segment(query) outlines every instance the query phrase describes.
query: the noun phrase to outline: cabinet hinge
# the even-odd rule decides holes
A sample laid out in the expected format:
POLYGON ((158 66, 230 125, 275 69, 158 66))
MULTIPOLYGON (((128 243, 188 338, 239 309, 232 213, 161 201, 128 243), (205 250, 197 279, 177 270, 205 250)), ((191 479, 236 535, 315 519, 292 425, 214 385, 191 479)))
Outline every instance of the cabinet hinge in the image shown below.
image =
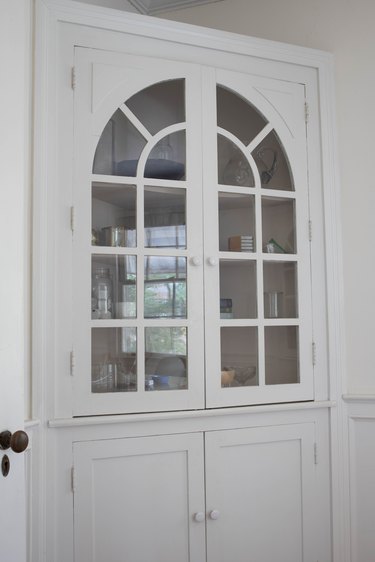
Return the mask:
POLYGON ((314 367, 316 364, 316 346, 315 342, 312 342, 312 363, 314 367))
POLYGON ((318 448, 317 443, 314 443, 314 464, 317 465, 318 463, 318 448))
POLYGON ((74 91, 75 90, 76 84, 76 71, 74 65, 71 69, 71 87, 74 91))
POLYGON ((306 125, 309 121, 310 112, 309 110, 309 106, 308 102, 305 102, 304 106, 305 120, 306 125))
POLYGON ((72 233, 74 233, 75 223, 75 210, 74 206, 71 206, 70 209, 70 225, 72 233))
POLYGON ((312 222, 310 219, 308 222, 308 232, 309 240, 311 243, 312 239, 312 222))
POLYGON ((75 364, 75 355, 73 349, 70 353, 70 375, 73 376, 74 376, 75 364))
POLYGON ((76 491, 76 487, 75 470, 73 466, 71 469, 71 489, 73 493, 76 491))

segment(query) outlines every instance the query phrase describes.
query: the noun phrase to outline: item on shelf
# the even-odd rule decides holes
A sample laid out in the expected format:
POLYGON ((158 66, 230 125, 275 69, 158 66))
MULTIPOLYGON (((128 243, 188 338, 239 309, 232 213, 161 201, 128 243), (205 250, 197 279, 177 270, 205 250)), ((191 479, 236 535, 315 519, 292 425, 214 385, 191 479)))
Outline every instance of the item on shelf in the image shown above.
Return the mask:
POLYGON ((268 253, 287 253, 285 249, 277 242, 272 238, 271 238, 265 247, 265 252, 268 253))
POLYGON ((221 385, 224 386, 228 386, 232 384, 235 377, 235 370, 226 367, 225 366, 221 372, 221 385))
POLYGON ((251 183, 252 176, 249 163, 243 156, 237 156, 230 158, 224 169, 223 174, 223 185, 230 185, 245 186, 249 187, 251 183))
POLYGON ((283 316, 282 310, 283 298, 283 293, 275 291, 264 292, 264 314, 266 318, 277 318, 283 316))
POLYGON ((97 230, 96 229, 92 229, 91 240, 91 244, 94 246, 98 245, 99 239, 99 234, 97 230))
MULTIPOLYGON (((182 163, 164 159, 165 158, 152 159, 151 157, 146 163, 144 176, 147 178, 162 179, 179 180, 183 178, 185 174, 185 165, 182 163)), ((138 160, 124 160, 117 163, 115 175, 135 177, 137 172, 138 160)))
POLYGON ((100 267, 95 270, 92 283, 92 319, 108 319, 113 317, 113 292, 112 281, 110 275, 110 269, 100 267))
POLYGON ((228 245, 229 251, 252 252, 254 251, 254 240, 253 236, 247 235, 239 235, 235 236, 229 237, 228 241, 228 245))
POLYGON ((261 147, 257 152, 258 159, 264 169, 261 173, 261 184, 264 185, 268 184, 274 175, 276 171, 277 167, 277 162, 278 154, 277 150, 270 147, 261 147), (272 156, 266 156, 268 152, 272 156))
POLYGON ((120 292, 121 297, 121 301, 116 302, 116 318, 132 318, 136 317, 136 285, 137 284, 133 283, 122 284, 120 292))
POLYGON ((107 246, 118 247, 135 247, 135 241, 136 231, 128 229, 123 226, 109 226, 101 229, 102 235, 103 245, 107 246))
POLYGON ((233 317, 233 313, 232 306, 233 308, 232 299, 230 298, 220 298, 220 318, 223 319, 232 319, 233 317))

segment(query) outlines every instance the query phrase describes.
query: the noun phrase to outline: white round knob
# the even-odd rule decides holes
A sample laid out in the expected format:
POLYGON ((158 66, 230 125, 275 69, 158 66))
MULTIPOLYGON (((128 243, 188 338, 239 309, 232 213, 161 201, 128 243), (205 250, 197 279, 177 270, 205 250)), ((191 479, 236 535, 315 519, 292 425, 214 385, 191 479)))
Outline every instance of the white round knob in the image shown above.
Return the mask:
POLYGON ((220 515, 220 512, 217 510, 213 510, 209 513, 210 519, 215 520, 219 519, 220 515))
POLYGON ((197 522, 203 522, 205 519, 205 513, 203 512, 198 512, 194 514, 194 520, 197 522))
POLYGON ((207 260, 208 264, 211 266, 216 266, 217 264, 217 259, 214 257, 209 257, 207 260))
POLYGON ((201 257, 197 256, 193 256, 190 261, 193 266, 200 266, 202 264, 202 260, 201 257))

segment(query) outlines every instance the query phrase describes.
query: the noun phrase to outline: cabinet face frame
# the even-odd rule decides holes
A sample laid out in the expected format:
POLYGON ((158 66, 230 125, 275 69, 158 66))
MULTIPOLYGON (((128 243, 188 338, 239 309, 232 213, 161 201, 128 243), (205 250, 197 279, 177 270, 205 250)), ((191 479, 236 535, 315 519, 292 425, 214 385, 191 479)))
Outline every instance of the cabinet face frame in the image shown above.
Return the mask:
MULTIPOLYGON (((313 149, 309 155, 310 182, 313 187, 310 207, 314 233, 311 252, 317 265, 313 273, 313 297, 315 302, 321 302, 322 306, 313 310, 315 332, 314 337, 319 359, 315 368, 315 401, 328 398, 328 374, 326 296, 327 279, 325 271, 324 222, 320 155, 317 149, 320 139, 320 125, 318 116, 319 95, 317 79, 329 66, 329 56, 318 52, 278 45, 268 42, 176 24, 125 14, 115 18, 111 10, 94 9, 90 16, 68 2, 56 2, 54 6, 54 20, 47 25, 48 33, 40 38, 39 52, 49 44, 47 60, 39 58, 38 77, 41 104, 48 91, 49 104, 47 118, 40 121, 37 137, 49 139, 47 145, 39 149, 36 170, 39 186, 35 200, 37 227, 35 239, 36 259, 36 278, 44 280, 36 291, 34 315, 36 329, 34 364, 46 385, 49 398, 47 402, 48 418, 71 417, 72 387, 69 352, 69 326, 56 327, 50 320, 56 316, 63 318, 69 304, 69 295, 62 279, 57 278, 48 265, 55 261, 54 249, 57 243, 64 257, 69 255, 70 232, 69 217, 70 190, 72 170, 67 165, 62 169, 56 168, 56 150, 68 163, 71 146, 67 142, 72 124, 68 119, 63 123, 56 119, 54 108, 58 97, 60 106, 68 115, 72 106, 71 71, 67 61, 73 61, 74 45, 107 49, 119 49, 119 34, 111 31, 131 32, 132 41, 126 46, 129 53, 149 54, 151 49, 155 56, 172 55, 164 39, 167 29, 170 40, 177 35, 179 40, 173 53, 173 58, 216 66, 218 54, 207 46, 214 47, 220 52, 220 68, 246 72, 250 55, 252 64, 252 72, 261 76, 271 75, 276 78, 304 83, 310 114, 307 131, 313 149), (58 62, 62 56, 66 62, 54 82, 52 68, 59 68, 58 62), (52 37, 57 35, 59 39, 57 51, 52 48, 52 37), (104 27, 108 28, 106 33, 98 33, 96 28, 104 27), (58 190, 50 189, 58 177, 58 190), (51 381, 51 372, 57 376, 51 381), (98 15, 104 17, 100 21, 96 19, 98 15), (60 344, 66 346, 62 352, 60 344)), ((40 26, 48 12, 41 2, 39 13, 40 26)), ((40 113, 43 106, 38 104, 40 113)))

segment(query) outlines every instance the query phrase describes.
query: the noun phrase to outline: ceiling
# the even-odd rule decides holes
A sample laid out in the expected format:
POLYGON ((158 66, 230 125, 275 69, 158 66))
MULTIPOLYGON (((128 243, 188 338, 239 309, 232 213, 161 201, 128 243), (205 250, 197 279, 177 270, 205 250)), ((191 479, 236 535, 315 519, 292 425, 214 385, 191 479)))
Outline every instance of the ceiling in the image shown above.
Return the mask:
POLYGON ((171 11, 177 9, 192 7, 221 1, 223 0, 127 0, 131 5, 136 8, 139 13, 151 15, 158 14, 162 12, 171 11))

